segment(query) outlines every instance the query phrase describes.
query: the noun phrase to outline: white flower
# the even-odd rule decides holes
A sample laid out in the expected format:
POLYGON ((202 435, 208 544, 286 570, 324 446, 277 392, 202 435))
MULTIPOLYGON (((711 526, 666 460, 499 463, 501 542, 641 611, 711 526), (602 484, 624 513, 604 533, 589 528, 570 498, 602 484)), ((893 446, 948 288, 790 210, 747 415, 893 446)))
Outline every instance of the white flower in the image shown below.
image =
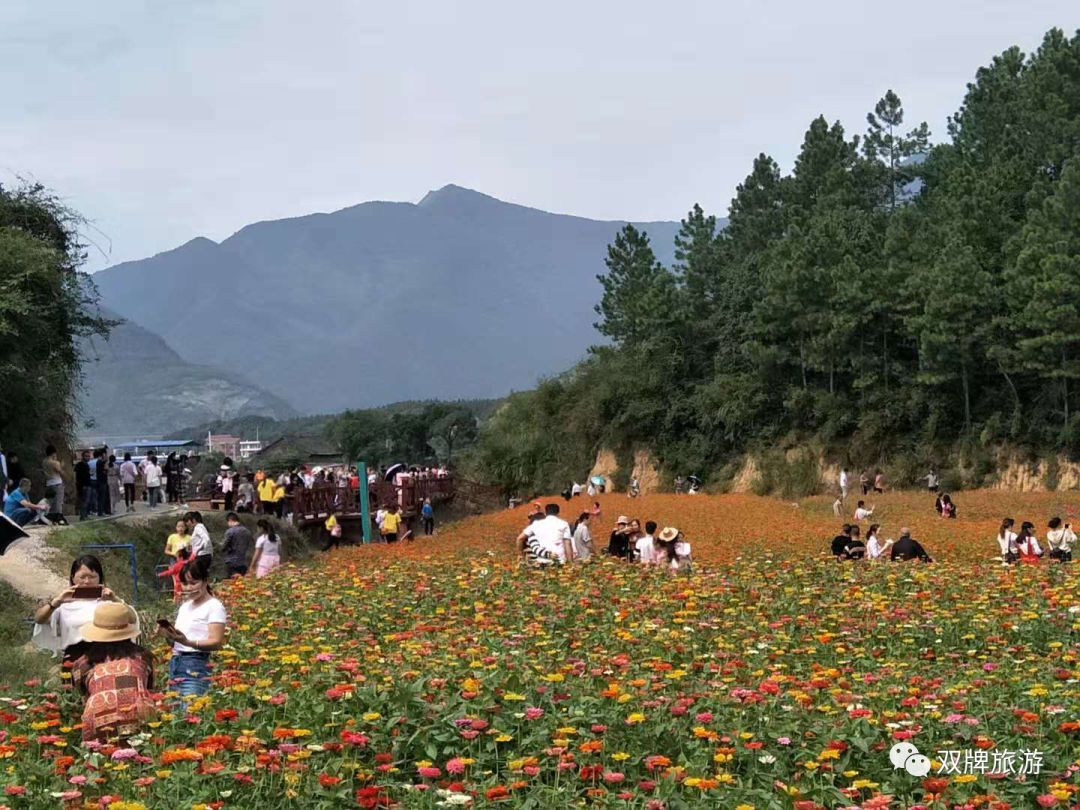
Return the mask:
POLYGON ((776 762, 776 757, 770 754, 766 754, 758 757, 758 761, 763 764, 772 764, 776 762))

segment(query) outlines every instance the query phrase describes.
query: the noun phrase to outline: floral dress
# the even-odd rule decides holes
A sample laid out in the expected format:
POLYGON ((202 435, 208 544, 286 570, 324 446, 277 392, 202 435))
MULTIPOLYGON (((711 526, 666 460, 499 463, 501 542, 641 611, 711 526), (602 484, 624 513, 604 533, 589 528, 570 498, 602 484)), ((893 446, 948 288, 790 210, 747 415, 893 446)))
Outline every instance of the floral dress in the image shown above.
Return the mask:
POLYGON ((155 715, 156 708, 149 690, 152 686, 153 674, 151 666, 141 658, 127 657, 105 661, 88 669, 84 658, 74 665, 73 677, 86 696, 82 720, 82 738, 84 742, 93 740, 102 741, 112 737, 127 737, 135 734, 142 723, 155 715))

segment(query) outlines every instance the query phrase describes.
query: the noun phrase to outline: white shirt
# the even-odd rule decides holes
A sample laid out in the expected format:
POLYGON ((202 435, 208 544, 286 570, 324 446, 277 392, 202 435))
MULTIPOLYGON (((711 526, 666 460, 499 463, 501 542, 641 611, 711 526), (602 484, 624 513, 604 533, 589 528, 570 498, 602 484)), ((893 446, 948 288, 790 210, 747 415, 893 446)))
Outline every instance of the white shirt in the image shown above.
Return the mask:
POLYGON ((573 546, 576 559, 587 559, 592 556, 592 537, 587 522, 580 522, 574 532, 573 539, 573 546))
POLYGON ((160 467, 155 464, 147 462, 143 471, 146 487, 160 487, 162 472, 160 467))
POLYGON ((676 557, 670 564, 672 569, 679 569, 689 564, 691 553, 691 546, 686 540, 681 540, 675 543, 675 553, 676 557))
MULTIPOLYGON (((93 621, 94 613, 98 605, 106 604, 108 600, 76 600, 60 605, 52 614, 47 624, 35 624, 33 638, 34 644, 43 650, 50 650, 58 653, 67 647, 84 640, 81 634, 82 626, 93 621)), ((135 624, 138 628, 138 618, 135 624)))
POLYGON ((839 480, 839 484, 842 489, 846 489, 849 484, 849 477, 847 471, 841 471, 839 480))
MULTIPOLYGON (((174 624, 177 629, 191 641, 206 641, 209 637, 209 624, 225 624, 227 620, 225 608, 219 600, 214 597, 210 597, 197 606, 190 601, 182 604, 179 609, 174 624)), ((174 643, 173 652, 199 652, 200 650, 178 643, 174 643)))
POLYGON ((134 484, 138 474, 138 469, 132 460, 125 460, 120 467, 120 478, 122 483, 127 484, 134 484))
POLYGON ((1016 533, 1006 530, 1002 536, 1000 533, 997 539, 1000 548, 1000 552, 1003 556, 1008 554, 1009 552, 1018 553, 1016 542, 1018 536, 1016 533))
POLYGON ((867 542, 867 555, 868 559, 877 559, 881 557, 888 545, 887 543, 880 540, 876 535, 872 535, 867 542))
POLYGON ((856 508, 854 515, 854 521, 862 521, 869 517, 873 515, 873 510, 869 510, 864 508, 856 508))
POLYGON ((581 494, 582 489, 581 485, 575 482, 572 486, 571 491, 573 496, 577 496, 581 494))
POLYGON ((1022 554, 1026 551, 1038 555, 1042 555, 1042 550, 1036 538, 1032 535, 1022 544, 1018 543, 1017 547, 1022 554), (1030 549, 1025 548, 1030 542, 1030 549))
POLYGON ((635 548, 640 562, 646 564, 654 564, 663 562, 663 549, 655 549, 654 538, 647 534, 637 540, 635 544, 635 548))
POLYGON ((192 531, 190 547, 193 557, 204 556, 211 556, 213 553, 212 541, 204 524, 198 522, 192 531))
POLYGON ((376 522, 377 526, 381 529, 387 512, 385 509, 379 509, 376 513, 376 522))
POLYGON ((525 531, 526 536, 535 538, 543 549, 549 552, 560 562, 566 562, 565 550, 563 540, 572 541, 572 537, 568 523, 555 515, 548 515, 544 518, 533 522, 525 531))
POLYGON ((1075 532, 1068 526, 1064 526, 1056 530, 1051 530, 1047 532, 1046 538, 1051 549, 1059 549, 1064 551, 1071 552, 1072 547, 1077 539, 1075 532))

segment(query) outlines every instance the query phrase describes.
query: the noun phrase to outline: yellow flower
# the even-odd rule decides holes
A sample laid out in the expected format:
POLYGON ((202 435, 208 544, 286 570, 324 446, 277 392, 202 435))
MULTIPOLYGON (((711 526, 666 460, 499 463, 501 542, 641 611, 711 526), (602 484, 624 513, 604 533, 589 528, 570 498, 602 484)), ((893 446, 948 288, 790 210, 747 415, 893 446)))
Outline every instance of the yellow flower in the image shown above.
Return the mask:
POLYGON ((878 784, 868 779, 859 779, 852 782, 852 787, 856 789, 873 788, 878 787, 878 784))
POLYGON ((613 754, 611 758, 616 761, 622 761, 626 760, 630 758, 630 754, 623 752, 618 752, 613 754))
POLYGON ((503 733, 494 738, 496 743, 503 743, 512 741, 514 739, 510 734, 503 733))
POLYGON ((523 701, 527 699, 525 695, 520 694, 511 692, 507 692, 503 694, 503 699, 507 701, 523 701))
POLYGON ((743 803, 736 806, 735 810, 755 810, 754 806, 747 804, 743 803))
POLYGON ((965 784, 970 783, 976 781, 977 777, 975 774, 961 774, 954 777, 954 782, 958 784, 965 784))
POLYGON ((631 713, 626 719, 626 724, 638 724, 644 722, 646 719, 645 715, 641 713, 631 713))

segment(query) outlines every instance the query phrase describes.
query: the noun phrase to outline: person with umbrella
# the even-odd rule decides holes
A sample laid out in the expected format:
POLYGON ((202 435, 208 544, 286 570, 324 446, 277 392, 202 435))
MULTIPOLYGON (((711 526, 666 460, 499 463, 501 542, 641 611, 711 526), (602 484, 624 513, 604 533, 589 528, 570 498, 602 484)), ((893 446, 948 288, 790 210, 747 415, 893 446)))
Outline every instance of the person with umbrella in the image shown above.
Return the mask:
POLYGON ((695 475, 691 475, 686 478, 689 486, 688 495, 697 495, 702 484, 701 479, 695 475))

